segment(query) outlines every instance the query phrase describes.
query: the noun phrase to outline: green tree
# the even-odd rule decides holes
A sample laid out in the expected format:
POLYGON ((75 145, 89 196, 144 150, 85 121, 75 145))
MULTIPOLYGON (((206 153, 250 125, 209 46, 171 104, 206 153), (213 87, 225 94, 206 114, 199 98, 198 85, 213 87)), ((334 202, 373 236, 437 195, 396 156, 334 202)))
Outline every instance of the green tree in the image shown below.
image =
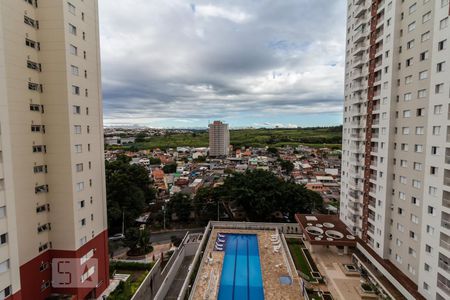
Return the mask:
POLYGON ((153 157, 149 157, 149 161, 151 165, 159 165, 161 164, 161 160, 158 158, 153 157))
POLYGON ((189 219, 191 212, 192 207, 191 200, 189 196, 189 195, 182 193, 175 193, 170 199, 168 206, 169 216, 173 213, 175 213, 177 217, 180 222, 187 223, 189 219))
POLYGON ((280 159, 279 162, 282 169, 283 170, 284 170, 286 174, 290 174, 293 170, 294 169, 294 165, 291 161, 285 160, 280 159))
POLYGON ((278 149, 274 147, 268 147, 267 152, 272 154, 277 155, 278 153, 278 149))
POLYGON ((163 169, 164 173, 168 174, 175 173, 177 168, 177 164, 173 163, 169 163, 171 164, 164 165, 163 169))
POLYGON ((145 134, 147 133, 141 132, 137 134, 135 138, 135 142, 137 143, 144 142, 147 135, 145 134))
POLYGON ((109 162, 105 161, 105 169, 107 200, 108 224, 111 233, 120 231, 122 226, 122 217, 124 214, 126 227, 131 226, 136 218, 144 212, 147 203, 152 202, 155 198, 156 193, 153 187, 151 187, 147 169, 140 165, 130 165, 128 156, 119 156, 115 161, 109 162))

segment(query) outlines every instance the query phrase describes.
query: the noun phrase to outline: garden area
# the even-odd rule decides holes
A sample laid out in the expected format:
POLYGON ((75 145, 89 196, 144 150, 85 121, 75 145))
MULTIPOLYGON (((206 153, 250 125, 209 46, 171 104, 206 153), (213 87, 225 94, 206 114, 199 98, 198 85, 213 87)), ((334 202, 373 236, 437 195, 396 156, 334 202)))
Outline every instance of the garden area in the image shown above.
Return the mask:
POLYGON ((107 300, 127 300, 131 299, 134 294, 142 283, 147 275, 150 271, 153 266, 153 263, 121 262, 123 261, 110 261, 110 277, 113 278, 115 274, 130 274, 126 281, 121 281, 115 290, 108 296, 107 300))
POLYGON ((308 281, 313 283, 318 282, 322 279, 319 271, 310 254, 308 249, 305 246, 301 240, 297 239, 287 239, 287 243, 292 257, 297 270, 301 272, 302 277, 308 281))

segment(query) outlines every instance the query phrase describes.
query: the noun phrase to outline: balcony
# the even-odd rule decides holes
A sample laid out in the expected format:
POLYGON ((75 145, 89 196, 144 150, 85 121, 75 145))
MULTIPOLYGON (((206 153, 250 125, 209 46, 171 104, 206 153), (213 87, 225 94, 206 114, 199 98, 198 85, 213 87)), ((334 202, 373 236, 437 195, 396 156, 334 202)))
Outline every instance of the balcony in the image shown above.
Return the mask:
POLYGON ((440 237, 440 246, 448 251, 450 251, 450 236, 448 236, 444 233, 441 232, 440 237))
POLYGON ((449 230, 450 230, 450 215, 444 212, 442 212, 441 222, 441 226, 446 229, 449 230))
POLYGON ((367 56, 366 55, 362 55, 362 56, 354 58, 353 60, 353 64, 354 68, 360 68, 365 64, 367 60, 367 56))
POLYGON ((444 171, 444 177, 443 181, 444 185, 449 186, 450 186, 450 170, 446 169, 444 171))
POLYGON ((441 253, 439 253, 439 256, 438 267, 445 271, 450 275, 450 259, 441 253))
POLYGON ((366 9, 364 5, 358 5, 355 9, 354 13, 354 17, 357 18, 363 15, 366 11, 366 9))
POLYGON ((359 42, 361 43, 357 43, 354 49, 354 53, 353 53, 355 56, 360 55, 365 52, 368 46, 367 43, 363 42, 359 42))
POLYGON ((354 35, 354 42, 356 42, 356 43, 364 41, 367 38, 368 34, 368 30, 366 29, 361 29, 357 31, 356 32, 354 35))
POLYGON ((444 191, 443 194, 442 205, 447 208, 450 208, 450 192, 444 191))
POLYGON ((446 295, 450 296, 450 279, 448 278, 447 278, 439 273, 438 274, 437 285, 446 295))

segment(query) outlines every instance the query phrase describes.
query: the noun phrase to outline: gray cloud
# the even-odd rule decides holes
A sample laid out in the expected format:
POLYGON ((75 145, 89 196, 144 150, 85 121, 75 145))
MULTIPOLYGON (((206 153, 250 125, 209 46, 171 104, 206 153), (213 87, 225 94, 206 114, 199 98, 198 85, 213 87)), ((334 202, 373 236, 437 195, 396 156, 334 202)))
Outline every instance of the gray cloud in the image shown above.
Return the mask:
POLYGON ((263 1, 245 0, 194 1, 173 0, 169 1, 123 0, 110 1, 100 0, 100 21, 105 119, 105 124, 146 123, 153 125, 167 124, 167 120, 176 120, 180 122, 195 122, 199 120, 218 118, 263 117, 269 114, 287 114, 340 113, 343 94, 344 57, 345 51, 345 0, 303 0, 263 1))

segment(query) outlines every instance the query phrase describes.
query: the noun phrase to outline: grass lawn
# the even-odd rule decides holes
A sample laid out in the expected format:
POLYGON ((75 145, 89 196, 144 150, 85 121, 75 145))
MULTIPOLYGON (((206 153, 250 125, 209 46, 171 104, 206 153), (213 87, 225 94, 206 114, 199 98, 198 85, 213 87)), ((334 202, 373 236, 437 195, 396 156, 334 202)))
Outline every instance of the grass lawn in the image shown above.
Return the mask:
POLYGON ((312 279, 311 270, 309 266, 305 256, 304 256, 299 243, 295 240, 291 240, 288 242, 288 246, 295 264, 297 269, 309 277, 309 279, 312 279))

